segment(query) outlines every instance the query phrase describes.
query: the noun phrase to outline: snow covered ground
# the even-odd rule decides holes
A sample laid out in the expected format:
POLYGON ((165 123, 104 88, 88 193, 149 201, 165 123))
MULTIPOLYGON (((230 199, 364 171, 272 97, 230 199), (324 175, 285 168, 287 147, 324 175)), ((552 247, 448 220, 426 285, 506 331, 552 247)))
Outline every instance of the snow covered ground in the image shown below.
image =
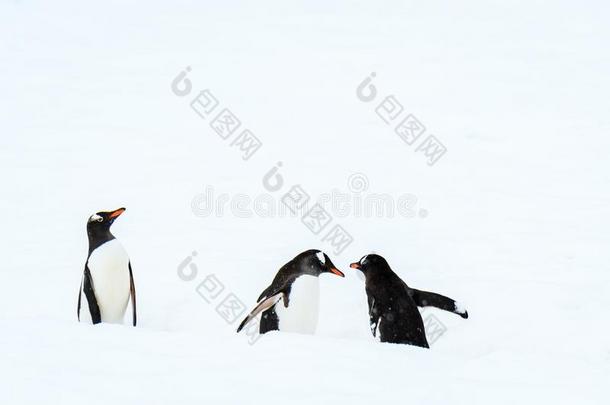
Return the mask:
POLYGON ((602 2, 476 1, 465 4, 442 2, 232 2, 222 5, 197 2, 106 2, 94 5, 77 2, 4 1, 0 5, 0 166, 2 217, 0 283, 0 403, 125 404, 207 403, 222 404, 454 403, 459 404, 568 403, 607 404, 610 369, 610 253, 610 147, 608 105, 610 63, 608 5, 602 2), (282 264, 309 247, 324 249, 346 276, 321 278, 321 319, 316 336, 272 333, 252 343, 215 309, 230 293, 249 308, 282 264), (443 293, 462 302, 471 314, 468 320, 431 308, 422 313, 435 335, 431 350, 377 343, 369 334, 363 282, 348 265, 372 250, 383 255, 410 286, 443 293), (114 325, 87 326, 76 322, 76 297, 87 249, 85 222, 93 212, 121 207, 129 209, 112 227, 132 258, 139 301, 139 327, 114 325), (347 195, 353 207, 346 212, 326 204, 333 221, 316 236, 298 219, 264 209, 298 183, 313 199, 336 190, 347 195), (407 203, 409 208, 380 218, 355 210, 358 198, 371 202, 375 194, 407 203), (209 125, 221 108, 229 108, 241 122, 240 130, 224 141, 209 125), (427 130, 410 146, 393 131, 397 123, 411 113, 427 130), (220 103, 212 115, 202 119, 189 105, 206 88, 220 103), (233 140, 246 127, 263 143, 247 161, 233 140), (390 94, 405 108, 398 119, 386 125, 375 109, 390 94), (354 239, 339 255, 324 236, 333 225, 341 225, 354 239), (433 166, 418 146, 432 133, 448 150, 433 166), (211 274, 224 287, 215 301, 207 303, 196 290, 211 274), (367 102, 357 96, 356 88, 374 71, 375 100, 367 102), (270 191, 262 178, 280 161, 281 191, 270 191), (171 83, 188 65, 189 95, 176 95, 171 83), (177 276, 190 257, 196 273, 190 282, 177 276), (207 210, 206 190, 214 190, 215 209, 207 210))

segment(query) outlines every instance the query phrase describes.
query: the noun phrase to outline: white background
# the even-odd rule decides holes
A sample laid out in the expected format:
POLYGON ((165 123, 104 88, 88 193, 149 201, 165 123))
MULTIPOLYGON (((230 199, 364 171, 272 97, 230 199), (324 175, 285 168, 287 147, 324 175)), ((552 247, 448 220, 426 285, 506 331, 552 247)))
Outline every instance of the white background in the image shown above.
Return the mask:
POLYGON ((608 325, 610 193, 608 96, 610 89, 608 6, 602 2, 327 2, 227 2, 222 6, 197 2, 106 2, 102 3, 7 1, 0 3, 0 134, 1 226, 0 323, 0 403, 116 404, 121 403, 299 404, 378 403, 608 403, 607 383, 610 372, 608 325), (366 174, 370 193, 415 194, 427 218, 335 218, 355 239, 340 256, 296 219, 193 215, 190 202, 209 185, 219 193, 257 195, 263 193, 262 176, 279 160, 287 185, 300 184, 313 196, 346 187, 351 173, 366 174), (269 333, 252 346, 195 293, 195 286, 212 272, 249 307, 282 264, 307 248, 324 248, 348 277, 321 277, 321 317, 317 336, 269 333), (462 302, 471 314, 469 319, 430 309, 448 330, 429 350, 374 342, 369 332, 363 283, 348 265, 370 251, 381 253, 410 286, 445 294, 462 302), (112 228, 131 256, 138 290, 140 323, 137 328, 113 325, 88 326, 76 323, 76 297, 87 250, 85 222, 92 213, 124 206, 128 209, 112 228), (196 92, 207 88, 263 141, 263 147, 248 162, 188 107, 196 92), (433 167, 374 113, 379 100, 391 93, 449 149, 433 167), (356 86, 373 71, 379 98, 367 105, 356 97, 356 86), (169 84, 188 65, 194 93, 181 99, 173 94, 169 84), (177 278, 177 265, 195 249, 198 278, 188 283, 177 278))

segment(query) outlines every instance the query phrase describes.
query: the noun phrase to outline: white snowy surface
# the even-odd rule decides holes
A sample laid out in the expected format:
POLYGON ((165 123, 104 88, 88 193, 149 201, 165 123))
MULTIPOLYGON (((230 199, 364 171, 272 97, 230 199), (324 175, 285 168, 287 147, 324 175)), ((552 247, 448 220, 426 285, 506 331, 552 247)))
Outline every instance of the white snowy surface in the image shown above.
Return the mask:
POLYGON ((0 161, 2 229, 0 236, 0 403, 123 404, 362 404, 383 403, 420 404, 609 403, 610 353, 610 230, 609 44, 608 5, 603 2, 481 1, 467 2, 225 2, 221 5, 201 2, 75 2, 7 1, 0 3, 0 161), (340 256, 296 218, 246 218, 234 209, 206 217, 192 213, 191 202, 209 186, 218 194, 259 196, 265 192, 261 178, 279 161, 286 186, 300 184, 313 196, 347 188, 347 180, 354 173, 366 174, 369 193, 414 194, 426 217, 367 218, 355 215, 335 218, 355 239, 340 256), (309 247, 323 249, 347 278, 321 276, 320 324, 316 336, 272 333, 251 344, 229 324, 195 290, 209 273, 250 308, 282 264, 309 247), (373 251, 382 254, 410 286, 445 294, 465 304, 470 319, 427 308, 448 330, 428 350, 375 342, 369 331, 363 281, 348 264, 373 251), (76 323, 76 298, 87 250, 85 224, 93 212, 128 207, 112 228, 132 259, 138 296, 139 327, 117 325, 90 326, 76 323), (248 162, 188 106, 195 93, 209 88, 264 144, 248 162), (377 102, 391 94, 449 149, 433 167, 375 114, 377 102), (356 87, 373 71, 379 93, 375 102, 365 103, 356 98, 356 87), (170 89, 171 81, 189 65, 192 95, 178 98, 170 89), (179 279, 176 268, 195 251, 191 263, 199 270, 191 282, 179 279))

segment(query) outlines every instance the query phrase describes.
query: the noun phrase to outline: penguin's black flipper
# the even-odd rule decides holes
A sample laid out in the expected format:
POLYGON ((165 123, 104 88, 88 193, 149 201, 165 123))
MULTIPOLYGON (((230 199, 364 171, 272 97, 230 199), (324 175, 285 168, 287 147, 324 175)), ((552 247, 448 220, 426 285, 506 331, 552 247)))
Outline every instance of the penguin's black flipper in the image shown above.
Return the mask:
POLYGON ((248 322, 261 312, 266 310, 274 306, 283 296, 283 292, 278 293, 270 297, 265 299, 256 306, 249 314, 240 324, 237 330, 238 334, 248 322))
POLYGON ((136 307, 136 294, 135 287, 131 265, 130 261, 128 264, 129 269, 130 281, 130 294, 132 305, 132 312, 133 326, 135 327, 137 322, 136 307))
POLYGON ((456 301, 452 299, 436 293, 418 290, 416 289, 410 289, 409 294, 420 308, 430 306, 460 315, 464 319, 468 319, 468 312, 456 303, 456 301))
POLYGON ((271 289, 272 291, 273 286, 271 285, 266 288, 265 289, 260 295, 257 300, 257 304, 258 303, 263 299, 269 296, 271 289))
MULTIPOLYGON (((279 330, 279 319, 277 314, 275 311, 276 306, 275 305, 262 312, 260 321, 259 326, 259 333, 262 334, 266 333, 270 331, 274 331, 279 330)), ((289 295, 285 292, 281 292, 282 296, 282 300, 285 308, 288 308, 289 304, 289 295)))
POLYGON ((95 296, 90 270, 86 264, 84 272, 83 290, 87 299, 89 310, 91 315, 92 323, 95 324, 101 323, 101 316, 98 304, 95 296))
POLYGON ((81 280, 81 284, 79 288, 78 298, 77 307, 77 318, 80 323, 80 315, 81 301, 81 297, 83 285, 83 283, 81 280))

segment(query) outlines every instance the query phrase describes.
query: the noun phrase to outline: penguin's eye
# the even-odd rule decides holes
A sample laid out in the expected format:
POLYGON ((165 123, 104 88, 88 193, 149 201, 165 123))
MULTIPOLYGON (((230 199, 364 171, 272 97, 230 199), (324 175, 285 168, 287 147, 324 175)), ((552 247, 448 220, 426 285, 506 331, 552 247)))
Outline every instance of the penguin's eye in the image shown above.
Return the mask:
POLYGON ((103 222, 103 217, 99 217, 95 220, 98 222, 103 222))

